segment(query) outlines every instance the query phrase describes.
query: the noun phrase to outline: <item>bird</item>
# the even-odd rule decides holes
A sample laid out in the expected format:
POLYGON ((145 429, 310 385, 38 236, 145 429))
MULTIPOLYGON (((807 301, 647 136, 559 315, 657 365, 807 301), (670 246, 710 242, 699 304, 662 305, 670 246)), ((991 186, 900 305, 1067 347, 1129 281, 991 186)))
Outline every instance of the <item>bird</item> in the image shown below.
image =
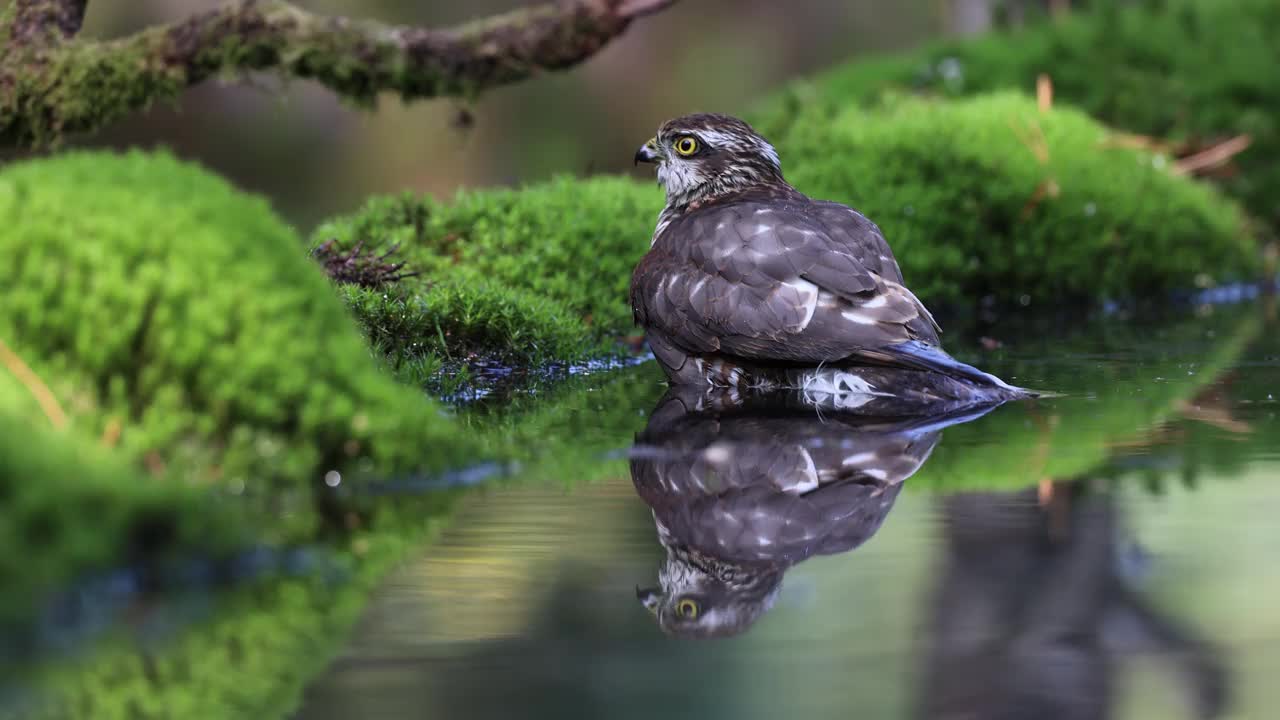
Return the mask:
POLYGON ((695 386, 671 386, 653 412, 630 453, 631 477, 638 495, 649 506, 665 557, 658 571, 658 587, 636 589, 637 598, 667 635, 694 638, 722 638, 742 634, 773 607, 787 570, 814 556, 849 552, 872 538, 890 511, 904 481, 923 465, 940 439, 942 428, 981 417, 990 407, 943 415, 885 420, 856 414, 835 413, 820 417, 802 402, 788 401, 786 394, 740 396, 723 389, 707 394, 695 386))
POLYGON ((668 120, 634 155, 635 164, 652 163, 666 195, 648 250, 635 267, 629 288, 635 323, 643 328, 646 342, 672 385, 729 386, 746 390, 801 389, 820 396, 840 397, 843 408, 886 414, 941 411, 978 404, 996 404, 1036 395, 953 358, 941 348, 938 324, 926 306, 906 287, 902 272, 879 226, 850 206, 808 197, 785 181, 778 151, 745 121, 723 114, 699 113, 668 120))

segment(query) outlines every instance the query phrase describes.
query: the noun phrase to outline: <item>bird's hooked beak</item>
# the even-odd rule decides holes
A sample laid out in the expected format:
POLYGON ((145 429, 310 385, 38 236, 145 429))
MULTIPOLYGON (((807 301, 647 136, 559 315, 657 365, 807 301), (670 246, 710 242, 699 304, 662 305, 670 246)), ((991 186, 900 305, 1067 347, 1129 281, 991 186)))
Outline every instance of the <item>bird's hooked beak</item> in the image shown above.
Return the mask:
POLYGON ((650 139, 642 146, 637 151, 634 157, 634 161, 637 166, 641 163, 657 163, 661 158, 658 148, 656 137, 650 139))
POLYGON ((643 589, 636 585, 636 597, 645 607, 648 611, 656 616, 662 596, 662 592, 654 588, 643 589))

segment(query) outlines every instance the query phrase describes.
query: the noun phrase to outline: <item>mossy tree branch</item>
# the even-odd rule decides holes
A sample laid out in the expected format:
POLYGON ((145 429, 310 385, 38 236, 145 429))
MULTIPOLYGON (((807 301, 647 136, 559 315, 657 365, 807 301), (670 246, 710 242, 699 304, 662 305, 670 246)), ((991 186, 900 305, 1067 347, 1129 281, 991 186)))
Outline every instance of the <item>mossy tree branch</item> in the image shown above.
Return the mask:
POLYGON ((566 69, 591 57, 641 16, 662 10, 676 0, 571 0, 520 10, 449 29, 426 29, 315 15, 281 0, 241 0, 170 25, 154 27, 124 38, 101 43, 76 38, 87 0, 14 0, 0 15, 0 38, 7 39, 0 51, 0 142, 46 146, 68 133, 89 131, 158 100, 173 100, 186 88, 218 74, 275 69, 286 75, 314 80, 360 105, 372 105, 379 92, 393 92, 408 100, 447 96, 471 97, 486 89, 522 80, 540 72, 566 69))
POLYGON ((9 29, 7 41, 17 44, 33 44, 44 45, 53 40, 73 37, 80 30, 88 0, 16 0, 13 4, 13 19, 9 29))

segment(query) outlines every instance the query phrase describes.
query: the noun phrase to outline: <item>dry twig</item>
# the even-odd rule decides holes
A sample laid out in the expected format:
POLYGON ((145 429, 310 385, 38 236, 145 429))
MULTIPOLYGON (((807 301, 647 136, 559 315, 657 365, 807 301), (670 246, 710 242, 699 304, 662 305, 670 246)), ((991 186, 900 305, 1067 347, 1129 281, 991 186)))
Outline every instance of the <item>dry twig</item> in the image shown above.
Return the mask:
POLYGON ((377 288, 410 277, 419 276, 419 272, 405 272, 406 262, 389 262, 390 258, 399 251, 399 243, 394 244, 380 255, 368 251, 363 240, 359 241, 349 250, 343 250, 337 243, 337 239, 331 239, 314 248, 311 254, 322 264, 330 278, 339 283, 356 285, 367 288, 377 288))
POLYGON ((64 429, 68 422, 67 417, 51 390, 35 372, 15 353, 0 339, 0 364, 7 368, 27 389, 36 401, 55 429, 60 430, 64 429))
POLYGON ((1174 166, 1174 171, 1178 174, 1194 174, 1213 168, 1222 166, 1235 156, 1247 149, 1252 144, 1252 138, 1246 134, 1242 134, 1224 141, 1192 155, 1180 159, 1174 166))

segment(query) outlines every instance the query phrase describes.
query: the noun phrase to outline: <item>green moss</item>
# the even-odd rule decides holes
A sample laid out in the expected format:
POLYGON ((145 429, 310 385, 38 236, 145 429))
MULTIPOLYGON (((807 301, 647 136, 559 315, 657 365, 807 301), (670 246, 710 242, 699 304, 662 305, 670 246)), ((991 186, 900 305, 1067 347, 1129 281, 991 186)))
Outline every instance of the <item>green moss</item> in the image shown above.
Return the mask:
POLYGON ((503 288, 482 281, 472 284, 438 283, 373 290, 347 286, 340 291, 372 342, 399 363, 415 357, 431 356, 460 361, 481 356, 497 361, 524 366, 577 359, 593 346, 593 338, 578 316, 569 312, 560 304, 523 291, 503 288))
POLYGON ((401 257, 423 276, 400 284, 410 299, 400 302, 369 302, 368 293, 348 292, 347 297, 378 344, 398 352, 420 342, 425 349, 454 357, 477 355, 524 362, 549 359, 572 360, 599 353, 615 337, 633 332, 627 298, 631 269, 645 250, 662 201, 660 191, 622 178, 562 179, 522 189, 461 192, 450 204, 406 195, 374 198, 356 213, 322 224, 313 235, 313 245, 335 238, 345 245, 362 240, 378 248, 400 243, 401 257), (449 320, 433 311, 433 305, 453 312, 449 320), (430 331, 438 326, 446 331, 443 345, 435 345, 441 335, 430 331))
POLYGON ((1206 187, 1169 174, 1159 156, 1107 146, 1108 131, 1079 112, 1062 108, 1042 115, 1033 102, 1013 93, 950 102, 902 100, 872 112, 850 107, 828 118, 794 123, 777 141, 792 183, 809 194, 853 204, 877 222, 886 233, 913 290, 932 305, 966 305, 986 296, 1009 303, 1142 297, 1203 282, 1250 278, 1258 266, 1258 253, 1238 209, 1206 187))
POLYGON ((1032 90, 1040 73, 1053 79, 1056 103, 1076 106, 1110 126, 1167 139, 1211 139, 1242 133, 1252 136, 1253 146, 1237 158, 1241 172, 1222 181, 1223 187, 1274 228, 1280 225, 1280 166, 1272 160, 1280 151, 1280 74, 1261 70, 1280 66, 1280 5, 1270 0, 1164 0, 1118 8, 1116 2, 1099 2, 1100 9, 1013 33, 998 33, 975 40, 947 40, 909 53, 848 63, 816 78, 796 83, 764 104, 753 118, 763 130, 783 137, 792 123, 812 124, 842 113, 849 105, 871 105, 902 91, 921 91, 953 98, 1005 89, 1032 90))
MULTIPOLYGON (((76 153, 9 166, 0 179, 0 336, 45 380, 70 414, 73 432, 95 440, 118 424, 118 450, 137 465, 192 482, 213 482, 246 488, 245 496, 279 510, 280 492, 301 491, 300 503, 328 470, 336 469, 355 482, 364 470, 439 469, 469 459, 471 449, 432 403, 404 390, 381 371, 322 272, 306 259, 302 245, 261 201, 244 196, 223 181, 167 155, 76 153)), ((0 405, 32 412, 20 394, 0 399, 0 405)), ((284 514, 303 526, 315 518, 306 512, 284 514)))
POLYGON ((0 76, 7 88, 0 96, 0 138, 15 144, 42 146, 58 143, 65 133, 97 128, 130 112, 149 107, 153 102, 174 101, 187 86, 185 72, 179 67, 166 68, 147 57, 155 50, 139 43, 135 45, 64 42, 42 49, 10 48, 0 55, 12 70, 7 73, 0 69, 0 76))

